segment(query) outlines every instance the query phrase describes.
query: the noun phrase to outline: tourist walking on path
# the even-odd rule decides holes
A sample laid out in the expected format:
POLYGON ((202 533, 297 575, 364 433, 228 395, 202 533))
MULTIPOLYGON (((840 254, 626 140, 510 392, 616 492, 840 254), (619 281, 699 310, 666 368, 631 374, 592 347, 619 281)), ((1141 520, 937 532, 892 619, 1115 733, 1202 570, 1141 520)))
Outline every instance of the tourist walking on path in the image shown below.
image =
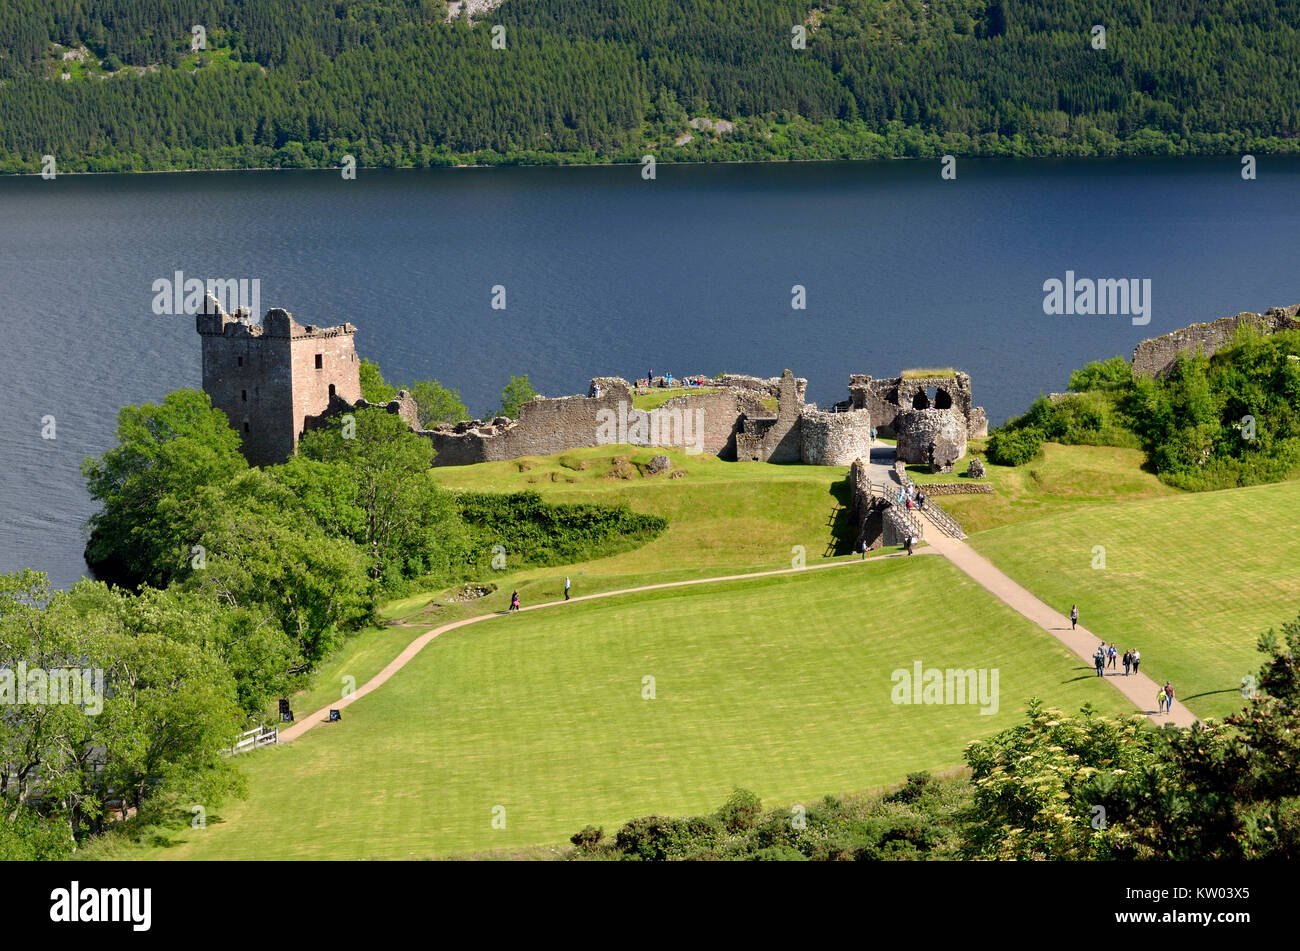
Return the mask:
POLYGON ((1165 696, 1166 713, 1172 712, 1172 707, 1175 697, 1175 692, 1171 683, 1167 680, 1163 689, 1165 696))
POLYGON ((862 560, 865 560, 867 553, 868 549, 868 545, 866 539, 864 538, 861 543, 861 556, 862 560))
POLYGON ((518 591, 516 590, 512 592, 512 593, 509 611, 513 612, 519 610, 520 606, 520 601, 518 591))
POLYGON ((910 557, 913 553, 913 547, 916 541, 914 537, 909 535, 906 540, 905 545, 907 552, 910 557))
POLYGON ((1132 663, 1132 650, 1127 648, 1123 656, 1123 662, 1125 670, 1125 676, 1129 675, 1132 663))
POLYGON ((564 584, 564 600, 570 600, 570 594, 571 580, 569 576, 566 576, 564 584))
POLYGON ((1103 648, 1099 647, 1094 654, 1094 664, 1096 671, 1096 675, 1100 677, 1104 676, 1105 655, 1103 648))
POLYGON ((877 431, 876 427, 873 426, 870 431, 870 438, 872 443, 876 442, 877 431))
POLYGON ((1165 713, 1164 705, 1166 699, 1166 695, 1162 687, 1157 691, 1157 713, 1165 713))
POLYGON ((1113 641, 1108 648, 1108 667, 1113 668, 1117 666, 1118 653, 1117 648, 1113 641))
POLYGON ((1141 658, 1140 651, 1135 648, 1132 652, 1132 662, 1134 675, 1138 673, 1141 658))
POLYGON ((1072 631, 1076 627, 1079 615, 1077 604, 1074 604, 1070 613, 1071 627, 1072 631))

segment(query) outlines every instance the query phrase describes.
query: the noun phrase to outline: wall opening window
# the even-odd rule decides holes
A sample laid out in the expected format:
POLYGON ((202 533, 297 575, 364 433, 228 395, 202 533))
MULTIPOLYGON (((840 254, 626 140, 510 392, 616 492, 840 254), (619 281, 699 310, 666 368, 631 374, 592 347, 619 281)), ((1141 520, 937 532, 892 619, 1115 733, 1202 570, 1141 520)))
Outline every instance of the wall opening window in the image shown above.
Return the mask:
POLYGON ((244 364, 243 356, 238 356, 237 359, 237 365, 241 368, 244 364))
POLYGON ((335 384, 331 383, 329 386, 329 396, 332 400, 336 394, 336 389, 335 384))
POLYGON ((243 431, 246 433, 250 432, 249 431, 249 424, 246 420, 243 424, 243 431))
POLYGON ((323 368, 323 358, 322 354, 315 354, 315 368, 319 370, 323 368))
POLYGON ((247 390, 241 390, 241 400, 245 402, 247 401, 247 390))

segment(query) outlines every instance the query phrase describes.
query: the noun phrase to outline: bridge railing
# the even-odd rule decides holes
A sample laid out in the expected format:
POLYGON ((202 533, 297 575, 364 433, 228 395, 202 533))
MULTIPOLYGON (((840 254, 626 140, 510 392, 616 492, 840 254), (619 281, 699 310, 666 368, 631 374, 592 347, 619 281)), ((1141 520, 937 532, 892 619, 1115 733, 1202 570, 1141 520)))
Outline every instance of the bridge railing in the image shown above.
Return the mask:
POLYGON ((967 538, 958 522, 943 509, 927 497, 924 510, 930 518, 945 534, 960 540, 967 538))

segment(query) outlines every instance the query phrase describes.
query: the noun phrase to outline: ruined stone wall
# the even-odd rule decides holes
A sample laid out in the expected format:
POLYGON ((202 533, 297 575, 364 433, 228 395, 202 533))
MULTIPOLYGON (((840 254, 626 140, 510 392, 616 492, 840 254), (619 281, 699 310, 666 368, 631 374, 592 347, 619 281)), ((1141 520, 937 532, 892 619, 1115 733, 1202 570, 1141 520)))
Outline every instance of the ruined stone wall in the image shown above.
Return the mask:
MULTIPOLYGON (((763 378, 739 374, 725 374, 714 379, 707 385, 752 390, 770 396, 779 397, 783 377, 763 378)), ((803 378, 795 378, 797 399, 802 404, 806 397, 807 380, 803 378)))
POLYGON ((994 487, 985 483, 974 482, 970 483, 931 483, 925 484, 917 483, 919 489, 928 496, 935 495, 995 494, 994 487))
POLYGON ((987 436, 988 424, 984 409, 974 405, 970 375, 957 370, 954 374, 907 378, 876 379, 866 374, 850 375, 849 404, 852 408, 867 410, 882 436, 892 437, 897 435, 896 419, 900 413, 922 408, 931 388, 935 391, 934 408, 955 411, 963 417, 969 437, 987 436))
POLYGON ((934 472, 951 472, 956 462, 965 456, 967 447, 967 433, 965 419, 957 410, 926 409, 901 411, 894 420, 897 433, 896 458, 905 463, 929 465, 934 472))
POLYGON ((735 439, 736 458, 743 460, 785 463, 801 461, 800 429, 800 415, 803 410, 803 395, 807 381, 795 378, 787 368, 778 382, 778 415, 774 418, 767 415, 769 411, 760 405, 761 412, 757 416, 750 414, 742 421, 735 439))
POLYGON ((1288 329, 1300 328, 1300 322, 1296 319, 1300 312, 1300 304, 1287 307, 1274 307, 1262 314, 1244 312, 1208 323, 1194 324, 1161 336, 1142 341, 1133 352, 1132 365, 1134 374, 1151 377, 1164 375, 1173 367, 1179 353, 1193 354, 1199 345, 1208 356, 1231 344, 1238 327, 1244 324, 1253 324, 1265 335, 1288 329))
POLYGON ((836 413, 805 408, 799 419, 800 458, 803 463, 814 465, 851 465, 856 459, 869 457, 871 445, 871 416, 865 409, 836 413))
POLYGON ((436 449, 435 465, 460 465, 555 453, 573 449, 625 443, 655 447, 671 447, 713 454, 723 458, 736 458, 736 437, 742 417, 767 413, 757 392, 732 388, 718 393, 691 393, 687 390, 650 412, 633 409, 631 386, 623 379, 609 377, 592 380, 591 394, 599 384, 601 396, 572 396, 554 399, 540 397, 523 405, 518 420, 497 420, 489 425, 476 421, 424 432, 436 449))

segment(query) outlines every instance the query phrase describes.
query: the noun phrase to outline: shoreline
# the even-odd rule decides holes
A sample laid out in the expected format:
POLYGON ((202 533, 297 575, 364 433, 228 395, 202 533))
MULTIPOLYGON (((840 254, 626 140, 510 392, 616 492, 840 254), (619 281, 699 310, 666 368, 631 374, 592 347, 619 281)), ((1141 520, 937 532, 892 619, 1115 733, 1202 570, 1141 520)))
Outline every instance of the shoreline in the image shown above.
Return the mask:
MULTIPOLYGON (((957 160, 1018 163, 1130 161, 1134 162, 1209 159, 1239 159, 1244 153, 1300 161, 1300 151, 1276 152, 1210 152, 1181 155, 1100 155, 1078 156, 1065 155, 1017 156, 956 155, 957 160)), ((735 160, 688 160, 656 161, 656 166, 747 166, 885 164, 899 162, 938 162, 943 156, 912 157, 893 156, 874 158, 735 160)), ((635 168, 642 164, 638 161, 612 161, 604 162, 505 162, 486 164, 371 166, 356 165, 356 170, 379 171, 474 170, 509 168, 635 168)), ((342 166, 317 166, 298 168, 266 167, 237 167, 100 171, 57 171, 55 177, 181 175, 234 172, 258 173, 323 172, 337 173, 342 171, 342 166)), ((0 172, 0 180, 9 179, 42 178, 41 172, 0 172)))

